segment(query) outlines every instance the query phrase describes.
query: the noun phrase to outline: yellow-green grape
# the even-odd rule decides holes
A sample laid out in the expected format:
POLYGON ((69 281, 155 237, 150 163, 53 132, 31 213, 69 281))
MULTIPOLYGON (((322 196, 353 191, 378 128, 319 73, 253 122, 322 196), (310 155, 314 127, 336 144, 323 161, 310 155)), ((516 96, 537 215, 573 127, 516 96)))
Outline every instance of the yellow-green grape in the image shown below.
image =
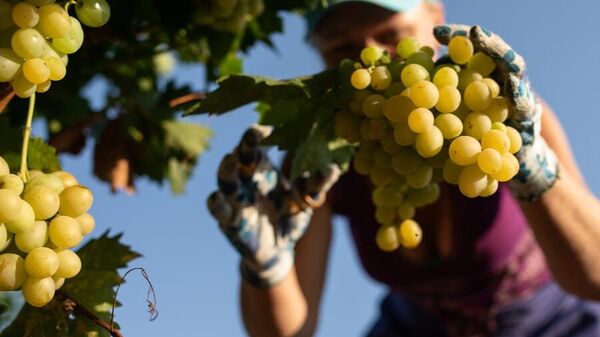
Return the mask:
MULTIPOLYGON (((28 184, 30 183, 33 178, 44 175, 44 173, 42 171, 38 170, 29 170, 29 179, 28 184)), ((25 190, 27 190, 27 183, 26 186, 25 190)))
POLYGON ((36 85, 36 92, 39 93, 44 93, 48 91, 50 89, 52 81, 50 80, 48 80, 44 82, 36 85))
POLYGON ((399 184, 393 184, 383 187, 379 187, 375 189, 372 195, 372 200, 374 204, 378 207, 394 207, 400 204, 403 200, 403 195, 401 190, 396 186, 399 184))
POLYGON ((22 179, 18 176, 14 174, 6 174, 8 175, 0 176, 0 189, 6 189, 11 190, 17 194, 17 196, 21 194, 24 188, 24 184, 22 179))
POLYGON ((22 289, 24 297, 27 303, 35 307, 42 307, 49 303, 54 296, 55 290, 56 285, 52 277, 43 278, 41 279, 32 277, 28 277, 23 284, 22 289))
POLYGON ((0 156, 0 176, 2 176, 6 175, 10 173, 10 170, 8 164, 5 159, 0 156))
POLYGON ((498 83, 492 79, 490 78, 485 78, 481 81, 484 82, 489 87, 491 94, 492 98, 495 98, 499 96, 500 92, 500 87, 498 83))
POLYGON ((401 75, 401 80, 405 87, 409 88, 417 82, 423 80, 429 80, 429 74, 426 68, 418 64, 409 64, 402 70, 401 75))
POLYGON ((502 123, 507 119, 509 113, 506 99, 503 97, 494 97, 490 105, 484 112, 490 119, 493 123, 497 122, 502 123))
POLYGON ((15 24, 21 28, 32 28, 36 26, 39 21, 39 15, 37 7, 26 2, 21 2, 16 4, 13 8, 12 13, 12 19, 15 24))
POLYGON ((21 205, 19 209, 18 213, 16 213, 16 217, 9 221, 3 222, 6 226, 7 230, 13 233, 20 233, 29 231, 34 225, 35 219, 35 215, 33 210, 31 206, 27 202, 20 200, 21 205))
POLYGON ((426 164, 421 164, 415 171, 411 173, 406 176, 407 183, 410 187, 415 188, 422 188, 426 186, 432 181, 433 171, 432 167, 426 164))
POLYGON ((59 265, 59 260, 57 254, 52 250, 46 247, 40 247, 29 252, 25 259, 25 268, 27 272, 30 277, 43 278, 49 277, 55 274, 58 269, 59 265))
POLYGON ((61 288, 64 284, 65 280, 64 278, 61 278, 54 276, 52 278, 55 283, 55 289, 57 290, 61 288))
POLYGON ((381 224, 387 224, 392 222, 393 221, 396 214, 396 209, 392 207, 377 207, 375 214, 376 221, 381 224))
POLYGON ((42 185, 38 185, 30 189, 24 194, 23 199, 28 203, 29 203, 34 211, 36 220, 45 220, 50 218, 58 212, 60 204, 60 199, 58 194, 54 191, 47 187, 42 185))
POLYGON ((453 139, 457 137, 462 133, 463 129, 463 124, 461 120, 456 115, 449 113, 445 114, 441 114, 436 117, 434 121, 434 125, 439 128, 442 134, 445 139, 453 139))
POLYGON ((483 76, 487 76, 491 74, 495 69, 496 65, 492 58, 481 52, 476 52, 469 61, 467 65, 467 69, 470 69, 478 72, 483 76))
POLYGON ((56 2, 56 0, 25 0, 25 2, 32 4, 39 7, 40 6, 51 4, 56 2))
POLYGON ((35 84, 39 84, 47 81, 50 75, 50 71, 47 63, 43 59, 39 58, 33 58, 35 59, 30 59, 26 61, 23 65, 23 73, 26 79, 30 82, 35 84))
POLYGON ((385 152, 381 147, 377 147, 375 151, 373 156, 373 160, 376 166, 383 168, 386 168, 391 167, 391 155, 385 152))
POLYGON ((439 112, 444 113, 451 113, 457 110, 460 105, 461 101, 461 97, 460 93, 458 89, 452 86, 447 85, 439 88, 439 99, 435 107, 439 112))
POLYGON ((21 212, 22 202, 18 194, 11 190, 4 189, 0 189, 0 223, 5 223, 13 220, 18 217, 19 213, 21 212))
POLYGON ((463 65, 468 63, 472 57, 474 52, 474 48, 472 42, 467 38, 463 36, 454 36, 450 41, 448 45, 448 52, 451 59, 455 64, 463 65))
POLYGON ((488 179, 486 174, 481 170, 477 164, 466 166, 461 172, 459 178, 459 188, 462 194, 470 198, 474 198, 480 195, 486 188, 488 183, 488 179))
POLYGON ((380 59, 383 55, 383 49, 374 46, 370 46, 363 49, 360 54, 360 57, 362 61, 366 66, 370 66, 372 65, 380 59))
POLYGON ((357 69, 352 73, 351 78, 351 82, 352 86, 356 89, 364 89, 368 87, 370 85, 371 81, 371 74, 365 69, 357 69))
POLYGON ((383 118, 375 118, 371 119, 367 119, 363 122, 366 123, 366 130, 368 137, 367 139, 375 140, 379 140, 383 138, 386 134, 389 127, 389 123, 383 118))
POLYGON ((338 112, 336 115, 336 120, 334 128, 335 132, 338 137, 346 139, 351 142, 355 142, 359 141, 360 137, 360 130, 361 118, 353 114, 348 113, 344 112, 338 112))
POLYGON ((62 64, 66 67, 68 64, 68 56, 65 54, 55 49, 55 47, 51 44, 49 44, 45 54, 44 54, 42 58, 46 59, 48 57, 54 57, 60 60, 62 64))
POLYGON ((404 146, 413 145, 416 135, 410 128, 407 123, 399 123, 394 126, 394 134, 393 132, 394 140, 400 145, 404 146))
POLYGON ((373 156, 376 148, 377 148, 377 142, 361 142, 358 148, 357 155, 372 159, 373 156))
POLYGON ((37 248, 41 247, 45 245, 47 241, 47 226, 46 222, 42 221, 36 221, 34 225, 30 231, 15 234, 15 243, 18 249, 24 252, 29 252, 37 248))
POLYGON ((36 84, 32 83, 25 78, 21 71, 10 83, 16 95, 21 98, 29 98, 35 93, 36 89, 36 84))
POLYGON ((390 85, 392 81, 392 75, 386 66, 377 66, 371 74, 371 86, 375 89, 381 91, 386 90, 390 85))
POLYGON ((0 291, 13 291, 18 289, 21 287, 27 276, 25 269, 24 263, 24 259, 18 255, 10 253, 0 254, 0 291))
POLYGON ((71 21, 67 12, 60 6, 56 4, 50 4, 39 7, 39 22, 36 28, 45 36, 49 38, 61 38, 67 34, 71 27, 71 21))
POLYGON ((67 172, 63 171, 57 171, 49 174, 56 177, 58 177, 61 181, 64 188, 79 184, 76 178, 71 174, 67 172))
POLYGON ((396 51, 399 56, 404 59, 408 59, 407 58, 414 53, 418 52, 420 48, 421 47, 419 42, 414 38, 410 37, 406 38, 404 38, 398 43, 396 47, 396 51))
POLYGON ((464 120, 470 112, 469 110, 464 103, 464 101, 461 101, 461 103, 456 111, 453 112, 453 114, 457 116, 459 119, 464 120))
POLYGON ((497 191, 499 183, 498 184, 498 180, 488 177, 488 184, 486 188, 480 195, 482 197, 487 197, 492 195, 497 191))
POLYGON ((476 81, 480 81, 483 80, 483 76, 480 74, 474 71, 467 69, 463 69, 458 73, 459 79, 458 88, 461 92, 465 90, 470 84, 476 81))
POLYGON ((517 159, 513 155, 509 153, 504 153, 502 160, 502 166, 500 170, 492 176, 495 180, 496 179, 501 182, 506 182, 513 178, 517 174, 519 170, 519 164, 517 159))
POLYGON ((415 207, 420 207, 435 203, 438 199, 440 195, 440 189, 439 184, 435 183, 431 183, 423 188, 417 189, 410 189, 407 193, 407 198, 415 207))
POLYGON ((398 82, 392 82, 389 87, 385 90, 384 95, 387 97, 392 97, 397 95, 401 95, 402 92, 406 89, 403 84, 404 83, 398 82))
POLYGON ((371 118, 378 118, 383 117, 382 109, 383 105, 386 100, 384 96, 377 94, 373 94, 368 97, 363 101, 362 108, 365 115, 371 118))
POLYGON ((396 123, 406 123, 408 119, 409 114, 416 108, 409 97, 398 95, 388 98, 383 105, 382 111, 384 116, 390 121, 396 123))
POLYGON ((397 215, 400 219, 404 220, 413 218, 414 217, 416 212, 416 208, 411 202, 407 201, 403 201, 398 205, 397 210, 397 215))
POLYGON ((41 174, 36 176, 32 176, 30 171, 30 178, 27 182, 25 188, 25 192, 34 187, 40 185, 45 186, 49 188, 55 192, 60 194, 64 189, 64 187, 60 179, 52 175, 45 174, 41 174))
POLYGON ((430 56, 426 53, 421 51, 417 51, 419 52, 414 53, 408 57, 407 62, 407 63, 412 64, 419 64, 424 67, 427 71, 431 73, 433 70, 435 66, 435 64, 431 56, 430 56))
POLYGON ((448 150, 449 144, 443 146, 441 150, 435 155, 429 158, 426 158, 425 162, 435 169, 439 169, 443 168, 445 162, 448 158, 448 150))
POLYGON ((382 148, 386 153, 391 154, 395 154, 401 151, 401 146, 398 144, 396 142, 393 135, 393 129, 388 129, 385 136, 381 139, 381 144, 382 148))
POLYGON ((411 130, 416 133, 422 133, 434 125, 434 118, 433 113, 429 110, 425 108, 418 108, 414 110, 409 114, 408 125, 411 130))
POLYGON ((506 126, 506 133, 510 140, 510 143, 509 152, 513 154, 517 153, 520 149, 522 145, 522 139, 520 134, 517 130, 512 127, 508 126, 507 128, 506 126))
POLYGON ((475 81, 470 84, 466 87, 464 94, 464 100, 467 107, 473 111, 484 111, 489 108, 492 102, 492 95, 491 91, 489 87, 485 82, 481 81, 475 81))
POLYGON ((61 80, 65 77, 66 73, 66 66, 61 62, 59 58, 52 56, 46 56, 42 59, 45 61, 49 71, 49 79, 53 81, 57 81, 61 80))
POLYGON ((424 46, 420 48, 420 52, 422 52, 426 54, 429 58, 433 58, 435 54, 435 50, 432 47, 428 46, 424 46))
POLYGON ((396 178, 396 174, 392 168, 384 168, 373 166, 369 173, 371 180, 375 186, 384 186, 392 182, 396 178))
POLYGON ((415 83, 411 88, 410 98, 415 106, 419 108, 431 109, 437 104, 439 97, 439 93, 437 87, 431 82, 424 80, 415 83))
POLYGON ((451 184, 456 185, 457 185, 459 181, 459 177, 462 170, 462 166, 457 165, 453 160, 449 159, 445 162, 443 169, 443 177, 445 181, 451 184))
POLYGON ((478 140, 472 137, 468 136, 460 136, 453 140, 450 146, 449 151, 449 155, 452 161, 458 165, 465 166, 473 164, 477 161, 477 157, 481 150, 481 146, 478 140))
POLYGON ((74 247, 80 243, 83 236, 81 226, 74 218, 67 216, 56 216, 50 223, 48 227, 48 234, 51 241, 57 248, 70 248, 74 247))
POLYGON ((76 18, 70 17, 70 27, 66 34, 59 38, 54 38, 52 41, 52 45, 60 52, 66 54, 72 54, 79 50, 83 43, 84 37, 84 33, 80 23, 76 18))
POLYGON ((60 193, 60 201, 59 214, 66 215, 72 217, 76 217, 85 214, 89 210, 92 205, 93 201, 93 196, 90 190, 84 186, 78 185, 67 187, 63 192, 60 193))
POLYGON ((408 174, 415 172, 422 162, 418 155, 415 151, 410 148, 403 148, 400 152, 392 156, 391 161, 391 166, 395 172, 401 175, 408 174))
POLYGON ((71 250, 65 249, 56 252, 59 262, 59 266, 56 272, 55 276, 61 278, 71 278, 75 276, 80 272, 81 268, 81 261, 78 255, 71 250))
POLYGON ((490 118, 486 115, 480 112, 472 112, 465 118, 464 123, 464 131, 466 135, 473 137, 479 140, 487 133, 491 130, 492 123, 490 118))
POLYGON ((4 224, 0 224, 0 251, 2 251, 8 246, 10 238, 9 233, 6 228, 4 224))
POLYGON ((415 220, 408 219, 403 221, 400 225, 398 230, 400 238, 401 244, 406 248, 410 249, 415 248, 419 245, 422 240, 423 233, 421 228, 415 220))
POLYGON ((389 252, 396 250, 400 245, 396 229, 394 226, 383 226, 376 232, 376 244, 382 251, 389 252))
POLYGON ((499 130, 491 130, 485 134, 482 138, 481 143, 483 149, 492 148, 499 152, 499 154, 503 154, 510 150, 509 149, 511 144, 511 142, 509 137, 506 133, 499 130))
POLYGON ((500 122, 493 122, 492 125, 492 130, 496 130, 501 131, 505 133, 507 132, 507 126, 500 122))
POLYGON ((457 72, 452 68, 447 66, 439 69, 435 74, 433 78, 433 82, 439 89, 446 86, 450 86, 456 88, 459 82, 459 76, 457 72))
POLYGON ((424 132, 417 135, 415 141, 415 147, 417 151, 422 157, 427 158, 433 157, 441 151, 444 142, 444 138, 442 132, 437 127, 433 126, 424 132))
POLYGON ((405 89, 404 90, 401 94, 403 96, 410 98, 411 87, 410 89, 410 87, 405 89))
POLYGON ((0 1, 0 30, 5 29, 11 27, 13 23, 11 15, 13 6, 9 1, 1 0, 0 1))
POLYGON ((16 77, 19 72, 22 63, 22 59, 18 55, 14 53, 12 49, 6 48, 0 48, 0 82, 7 82, 12 80, 16 77))
POLYGON ((502 155, 498 151, 493 148, 485 148, 478 156, 477 162, 480 169, 484 172, 488 174, 492 175, 496 173, 501 169, 502 165, 502 155))
MULTIPOLYGON (((365 175, 369 175, 370 171, 374 164, 372 160, 361 156, 355 156, 353 160, 353 166, 356 171, 360 174, 365 175)), ((83 231, 83 226, 82 229, 83 231)))

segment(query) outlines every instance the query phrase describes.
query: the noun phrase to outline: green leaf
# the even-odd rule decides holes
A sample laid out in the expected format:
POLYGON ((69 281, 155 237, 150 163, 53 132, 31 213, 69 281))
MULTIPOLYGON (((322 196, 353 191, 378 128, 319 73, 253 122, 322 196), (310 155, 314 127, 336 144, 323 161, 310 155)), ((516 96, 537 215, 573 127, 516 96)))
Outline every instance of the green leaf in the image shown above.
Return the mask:
POLYGON ((226 76, 234 74, 239 74, 243 72, 243 60, 234 53, 230 53, 222 61, 219 65, 218 71, 220 76, 226 76))
POLYGON ((165 144, 170 147, 180 149, 190 156, 197 156, 205 151, 209 146, 209 141, 212 136, 212 132, 208 127, 193 123, 177 121, 178 120, 167 120, 163 122, 163 127, 166 131, 165 140, 165 144))
POLYGON ((33 138, 29 140, 28 153, 28 169, 40 170, 46 172, 52 172, 61 170, 61 166, 57 156, 55 148, 47 144, 43 139, 39 138, 33 138))

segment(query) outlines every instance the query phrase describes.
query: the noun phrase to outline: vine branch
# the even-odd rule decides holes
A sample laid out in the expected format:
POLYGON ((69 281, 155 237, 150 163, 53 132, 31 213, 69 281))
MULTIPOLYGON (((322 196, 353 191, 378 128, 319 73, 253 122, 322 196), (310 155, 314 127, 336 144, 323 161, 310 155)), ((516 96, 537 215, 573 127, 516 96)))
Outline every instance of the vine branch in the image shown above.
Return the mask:
POLYGON ((112 319, 110 324, 109 323, 100 318, 93 313, 67 294, 60 290, 57 290, 55 295, 57 299, 63 302, 66 310, 75 314, 84 316, 98 326, 110 333, 111 337, 124 337, 119 330, 113 328, 112 319))

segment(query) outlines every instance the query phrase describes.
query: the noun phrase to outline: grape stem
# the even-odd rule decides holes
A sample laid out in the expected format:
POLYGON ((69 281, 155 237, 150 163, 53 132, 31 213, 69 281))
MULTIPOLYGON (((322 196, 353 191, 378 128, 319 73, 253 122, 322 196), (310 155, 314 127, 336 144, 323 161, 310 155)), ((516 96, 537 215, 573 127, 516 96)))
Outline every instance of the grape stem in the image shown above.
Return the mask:
POLYGON ((27 160, 29 140, 31 135, 32 123, 34 111, 36 96, 35 91, 31 96, 29 100, 29 106, 26 123, 24 131, 22 146, 21 160, 20 173, 22 179, 27 182, 29 175, 27 164, 27 160))
POLYGON ((72 313, 76 315, 82 315, 91 320, 95 324, 110 333, 111 337, 123 337, 120 331, 113 328, 112 324, 110 324, 97 316, 63 291, 57 289, 56 294, 56 298, 62 302, 63 302, 63 305, 67 312, 72 313))
POLYGON ((64 8, 67 13, 68 13, 69 7, 72 5, 77 4, 77 1, 75 0, 71 0, 66 3, 65 2, 64 8))

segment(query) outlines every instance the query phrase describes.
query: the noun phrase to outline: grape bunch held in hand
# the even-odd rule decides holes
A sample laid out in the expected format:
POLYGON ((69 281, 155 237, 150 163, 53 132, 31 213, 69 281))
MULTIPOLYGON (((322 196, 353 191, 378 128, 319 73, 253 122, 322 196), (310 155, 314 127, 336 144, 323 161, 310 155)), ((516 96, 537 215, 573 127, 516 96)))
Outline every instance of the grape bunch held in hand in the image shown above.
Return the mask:
POLYGON ((13 291, 21 289, 25 299, 32 306, 41 307, 50 302, 54 296, 55 290, 60 288, 67 278, 71 278, 77 275, 81 269, 81 259, 71 249, 80 244, 84 236, 90 233, 95 228, 95 219, 87 213, 93 202, 93 196, 90 190, 78 184, 77 179, 70 174, 62 171, 46 174, 36 171, 30 171, 30 179, 26 182, 18 175, 10 174, 8 166, 4 159, 0 156, 0 291, 13 291))
POLYGON ((80 22, 91 27, 98 27, 104 25, 110 16, 110 9, 105 0, 85 0, 69 1, 64 7, 53 0, 32 0, 20 1, 0 0, 0 82, 9 82, 17 96, 24 98, 30 97, 34 92, 43 93, 49 90, 51 83, 63 79, 66 74, 66 67, 68 63, 68 54, 73 54, 81 47, 84 37, 84 33, 80 22), (78 19, 68 15, 68 7, 73 2, 78 19))
POLYGON ((503 123, 510 117, 507 100, 501 94, 501 85, 491 77, 496 68, 495 61, 481 52, 475 53, 472 43, 467 37, 457 36, 452 38, 448 46, 449 57, 440 60, 437 65, 433 60, 434 52, 431 47, 421 47, 415 39, 407 38, 397 43, 398 60, 391 60, 387 53, 376 47, 366 47, 361 54, 362 63, 357 65, 349 80, 354 90, 348 106, 337 113, 335 127, 337 135, 359 145, 352 164, 358 173, 368 175, 375 186, 373 201, 376 206, 375 218, 382 225, 376 236, 377 245, 384 251, 392 251, 399 247, 414 248, 421 242, 422 232, 417 222, 413 220, 415 209, 436 202, 440 193, 439 183, 443 181, 458 185, 461 193, 470 198, 490 196, 496 192, 499 182, 509 181, 518 173, 519 164, 514 154, 520 150, 522 140, 517 130, 503 123))

